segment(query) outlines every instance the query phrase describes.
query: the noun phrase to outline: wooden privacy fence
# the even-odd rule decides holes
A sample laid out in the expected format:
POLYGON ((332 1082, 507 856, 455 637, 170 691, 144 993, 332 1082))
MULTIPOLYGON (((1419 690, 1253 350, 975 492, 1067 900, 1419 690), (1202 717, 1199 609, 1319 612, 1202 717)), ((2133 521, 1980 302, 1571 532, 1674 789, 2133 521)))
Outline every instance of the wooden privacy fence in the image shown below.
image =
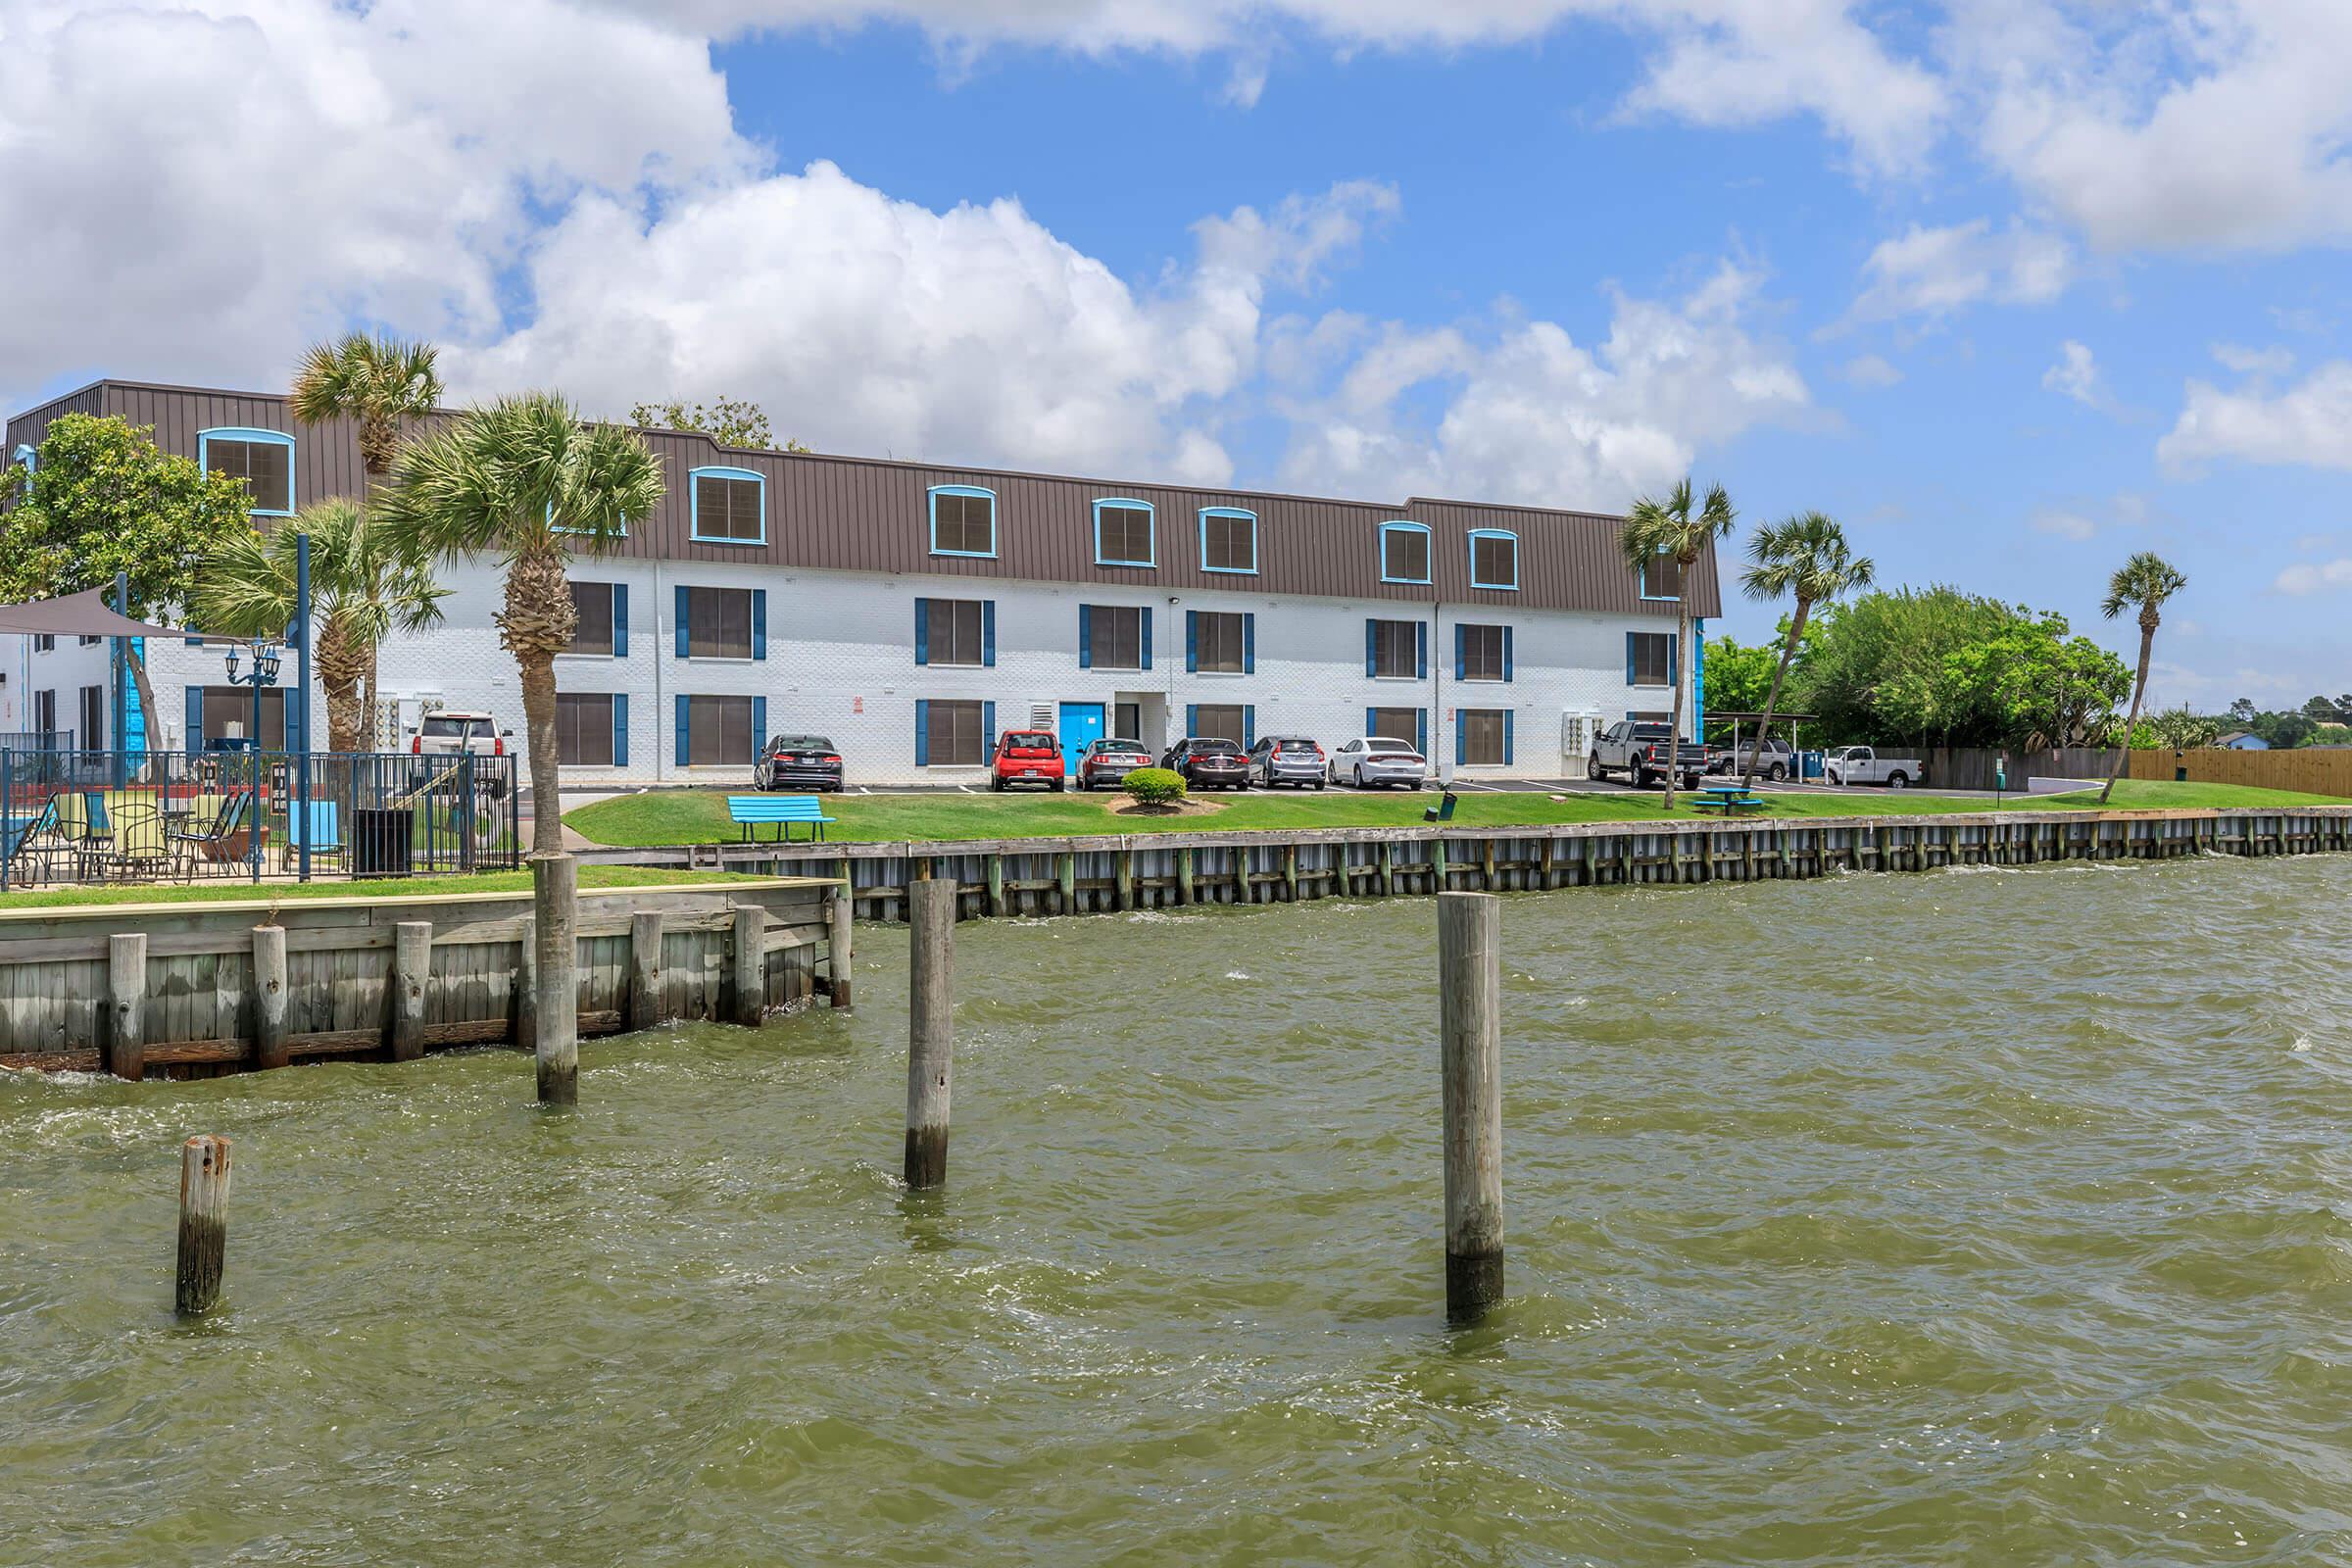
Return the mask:
POLYGON ((712 864, 827 878, 850 886, 860 916, 904 920, 910 881, 954 880, 959 917, 1054 914, 1319 899, 1820 876, 1835 871, 1916 870, 1963 864, 2026 864, 2068 859, 2166 858, 2194 854, 2302 854, 2352 849, 2352 806, 2278 811, 2089 812, 2029 809, 1887 818, 1790 818, 1474 829, 1376 828, 919 843, 710 846, 583 852, 586 859, 654 864, 712 864))
POLYGON ((2130 777, 2145 780, 2172 780, 2182 772, 2188 781, 2249 786, 2323 795, 2352 798, 2352 750, 2313 749, 2243 751, 2221 749, 2173 750, 2168 748, 2136 749, 2131 755, 2130 777))
POLYGON ((2029 778, 2103 779, 2119 756, 2113 749, 2076 748, 2037 751, 1941 747, 1929 749, 1924 755, 1930 785, 1939 789, 1992 791, 2005 768, 2007 790, 2020 793, 2027 791, 2029 778))
MULTIPOLYGON (((530 894, 492 893, 415 899, 321 899, 45 908, 0 911, 0 1066, 197 1077, 332 1055, 404 1060, 439 1048, 531 1042, 530 894)), ((718 1018, 742 1021, 826 994, 846 1002, 847 921, 830 923, 837 887, 829 880, 779 878, 752 884, 585 890, 578 897, 578 1028, 583 1035, 645 1027, 672 1019, 718 1018)))

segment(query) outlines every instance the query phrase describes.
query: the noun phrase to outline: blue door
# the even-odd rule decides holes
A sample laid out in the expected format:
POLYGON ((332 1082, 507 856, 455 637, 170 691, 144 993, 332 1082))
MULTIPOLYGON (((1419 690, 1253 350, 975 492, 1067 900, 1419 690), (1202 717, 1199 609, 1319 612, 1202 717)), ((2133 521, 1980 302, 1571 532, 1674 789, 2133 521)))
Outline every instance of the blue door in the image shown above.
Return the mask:
POLYGON ((1074 782, 1080 754, 1091 741, 1104 737, 1105 708, 1102 704, 1062 703, 1059 708, 1058 733, 1068 775, 1074 782))

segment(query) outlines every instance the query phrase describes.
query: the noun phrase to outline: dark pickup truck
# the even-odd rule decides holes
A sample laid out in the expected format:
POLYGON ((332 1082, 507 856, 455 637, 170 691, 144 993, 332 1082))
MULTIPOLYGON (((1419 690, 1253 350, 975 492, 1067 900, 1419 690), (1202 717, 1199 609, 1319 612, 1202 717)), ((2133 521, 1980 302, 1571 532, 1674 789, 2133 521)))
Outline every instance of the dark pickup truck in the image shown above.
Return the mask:
MULTIPOLYGON (((1666 723, 1624 720, 1609 726, 1595 738, 1588 762, 1589 776, 1600 780, 1619 773, 1641 788, 1661 781, 1666 775, 1672 731, 1666 723)), ((1683 788, 1695 788, 1709 767, 1710 752, 1705 746, 1686 740, 1674 760, 1683 788)))

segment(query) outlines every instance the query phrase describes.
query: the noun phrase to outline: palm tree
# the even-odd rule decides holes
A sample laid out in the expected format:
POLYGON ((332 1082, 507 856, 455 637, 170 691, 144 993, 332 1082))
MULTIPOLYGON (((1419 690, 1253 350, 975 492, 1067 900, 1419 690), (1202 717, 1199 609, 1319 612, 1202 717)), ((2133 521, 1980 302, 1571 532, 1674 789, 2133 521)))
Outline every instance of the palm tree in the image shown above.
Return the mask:
POLYGON ((2148 679, 2154 635, 2159 625, 2161 606, 2187 585, 2185 575, 2154 553, 2144 551, 2133 554, 2111 577, 2108 593, 2100 608, 2105 618, 2117 619, 2129 606, 2137 604, 2140 645, 2133 694, 2121 747, 2101 794, 2100 803, 2104 807, 2129 758, 2131 738, 2140 712, 2148 679))
POLYGON ((1736 528, 1736 516, 1726 490, 1719 484, 1711 488, 1702 507, 1697 509, 1690 480, 1687 477, 1663 500, 1645 497, 1636 502, 1620 529, 1620 551, 1629 568, 1639 574, 1650 569, 1661 557, 1673 560, 1677 567, 1678 627, 1672 676, 1674 691, 1664 807, 1673 809, 1678 775, 1680 737, 1689 673, 1694 662, 1690 650, 1692 623, 1687 587, 1690 571, 1712 541, 1728 536, 1736 528))
POLYGON ((1795 608, 1743 772, 1742 790, 1752 789, 1755 764, 1770 726, 1784 683, 1813 607, 1873 584, 1876 564, 1868 558, 1852 558, 1840 525, 1822 513, 1812 512, 1761 527, 1750 542, 1751 564, 1741 576, 1742 591, 1752 599, 1769 602, 1793 593, 1795 608))
POLYGON ((369 487, 380 485, 390 472, 397 454, 404 420, 430 414, 445 390, 436 369, 437 351, 432 345, 351 331, 336 342, 316 344, 304 355, 287 399, 294 418, 309 425, 346 416, 357 421, 360 452, 369 487))
POLYGON ((551 392, 506 397, 465 414, 449 427, 403 449, 378 508, 393 545, 431 560, 497 554, 507 565, 504 608, 495 617, 504 645, 517 661, 527 728, 535 855, 554 857, 562 853, 554 661, 572 641, 577 619, 564 568, 574 547, 598 553, 623 536, 626 519, 648 517, 662 500, 664 485, 660 464, 633 430, 584 423, 567 400, 551 392))
POLYGON ((297 534, 309 535, 318 675, 326 703, 329 750, 342 755, 365 750, 375 697, 376 650, 393 629, 414 633, 427 629, 441 620, 439 603, 450 591, 435 584, 425 555, 399 548, 387 529, 358 501, 337 497, 313 504, 287 525, 266 535, 251 530, 222 540, 210 554, 196 590, 193 620, 207 629, 234 636, 275 636, 295 617, 297 593, 297 534))

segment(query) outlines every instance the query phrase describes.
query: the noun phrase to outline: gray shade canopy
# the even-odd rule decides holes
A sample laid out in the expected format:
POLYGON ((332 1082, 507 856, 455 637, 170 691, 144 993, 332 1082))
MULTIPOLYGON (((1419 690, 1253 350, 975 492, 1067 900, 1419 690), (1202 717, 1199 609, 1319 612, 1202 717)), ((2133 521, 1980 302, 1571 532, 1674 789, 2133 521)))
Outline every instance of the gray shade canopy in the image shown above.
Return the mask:
POLYGON ((100 588, 67 596, 0 607, 0 633, 130 637, 198 635, 188 630, 144 623, 117 612, 105 603, 106 589, 100 588))

